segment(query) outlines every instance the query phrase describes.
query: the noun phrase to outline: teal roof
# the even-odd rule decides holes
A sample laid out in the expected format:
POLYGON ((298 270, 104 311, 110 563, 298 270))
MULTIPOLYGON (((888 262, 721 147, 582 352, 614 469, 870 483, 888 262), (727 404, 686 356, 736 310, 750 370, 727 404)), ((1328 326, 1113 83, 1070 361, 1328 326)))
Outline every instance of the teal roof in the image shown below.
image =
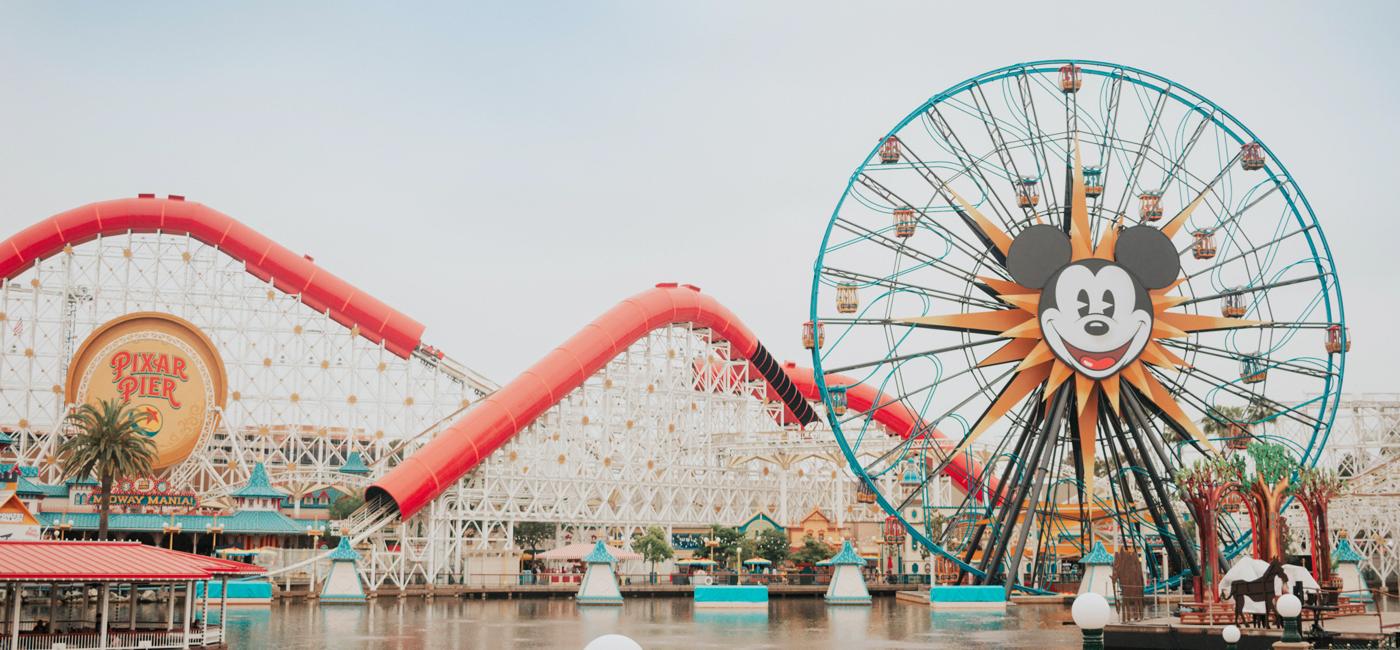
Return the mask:
POLYGON ((1090 552, 1080 559, 1080 565, 1113 565, 1113 557, 1106 550, 1101 542, 1096 541, 1090 552))
POLYGON ((845 540, 841 549, 836 555, 831 558, 817 563, 820 566, 850 565, 859 566, 864 566, 868 562, 858 554, 852 546, 849 540, 845 540))
POLYGON ((13 437, 6 432, 0 431, 0 445, 12 445, 14 441, 13 437))
POLYGON ((588 555, 583 558, 584 562, 590 564, 600 564, 604 563, 611 564, 615 563, 616 559, 610 553, 603 541, 599 540, 592 551, 588 555))
POLYGON ((232 496, 243 498, 268 498, 285 499, 289 494, 272 486, 263 463, 256 463, 248 480, 244 487, 232 493, 232 496))
POLYGON ((757 513, 737 528, 742 533, 747 533, 749 526, 761 521, 767 522, 775 529, 781 531, 785 528, 763 513, 757 513))
POLYGON ((29 496, 55 497, 62 498, 67 497, 69 489, 66 485, 50 485, 36 482, 22 476, 18 481, 16 492, 22 495, 29 496))
POLYGON ((367 475, 372 471, 363 461, 361 454, 358 452, 351 452, 347 457, 346 462, 339 468, 338 472, 357 475, 367 475))
MULTIPOLYGON (((21 477, 37 477, 38 473, 37 467, 29 466, 19 466, 19 472, 21 477)), ((8 472, 15 467, 13 464, 0 464, 0 471, 8 472)))
POLYGON ((331 561, 357 561, 360 557, 358 553, 352 548, 348 537, 341 537, 338 545, 334 551, 328 556, 331 561))
POLYGON ((1358 553, 1354 549, 1347 538, 1341 538, 1332 554, 1333 562, 1340 563, 1360 563, 1364 558, 1358 553))
MULTIPOLYGON (((277 534, 288 535, 305 533, 305 526, 278 512, 267 510, 243 510, 230 515, 217 517, 217 524, 223 527, 224 534, 277 534)), ((162 532, 164 525, 171 523, 172 516, 152 514, 114 513, 109 516, 109 528, 113 530, 139 532, 162 532)), ((73 521, 73 528, 81 530, 97 530, 99 517, 98 513, 66 513, 44 512, 37 515, 42 526, 53 527, 60 519, 73 521)), ((182 525, 182 532, 204 532, 207 525, 214 525, 216 517, 197 515, 174 515, 173 522, 182 525)))

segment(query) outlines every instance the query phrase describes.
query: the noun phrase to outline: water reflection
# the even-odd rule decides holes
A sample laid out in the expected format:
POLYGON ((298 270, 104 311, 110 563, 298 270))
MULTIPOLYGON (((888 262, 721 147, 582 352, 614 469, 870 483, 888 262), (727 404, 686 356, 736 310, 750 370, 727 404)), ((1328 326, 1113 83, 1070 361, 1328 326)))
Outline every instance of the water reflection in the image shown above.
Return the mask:
POLYGON ((647 650, 667 648, 690 650, 712 649, 787 648, 819 649, 956 647, 961 650, 1077 647, 1078 630, 1061 622, 1070 620, 1068 607, 1012 606, 1006 613, 934 612, 922 606, 899 603, 890 598, 877 598, 871 607, 828 606, 820 599, 778 599, 771 602, 767 611, 694 611, 689 598, 631 598, 622 607, 580 607, 569 599, 479 600, 439 598, 429 602, 421 599, 382 599, 363 605, 321 605, 298 602, 276 603, 269 608, 230 608, 228 628, 231 648, 264 648, 356 650, 361 648, 417 650, 476 648, 499 650, 550 648, 578 649, 601 634, 620 633, 638 640, 647 650))

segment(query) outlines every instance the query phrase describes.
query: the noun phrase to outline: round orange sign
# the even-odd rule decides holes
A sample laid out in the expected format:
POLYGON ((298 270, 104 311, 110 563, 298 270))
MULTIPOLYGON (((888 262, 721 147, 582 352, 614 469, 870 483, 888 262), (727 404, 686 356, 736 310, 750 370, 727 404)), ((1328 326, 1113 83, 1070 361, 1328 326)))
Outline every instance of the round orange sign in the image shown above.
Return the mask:
POLYGON ((210 340, 191 323, 170 315, 152 312, 140 312, 117 318, 97 328, 78 349, 69 367, 66 390, 67 404, 94 403, 115 398, 134 406, 138 413, 138 430, 155 442, 158 455, 152 469, 159 470, 176 465, 188 457, 213 430, 226 397, 226 375, 220 356, 210 340))

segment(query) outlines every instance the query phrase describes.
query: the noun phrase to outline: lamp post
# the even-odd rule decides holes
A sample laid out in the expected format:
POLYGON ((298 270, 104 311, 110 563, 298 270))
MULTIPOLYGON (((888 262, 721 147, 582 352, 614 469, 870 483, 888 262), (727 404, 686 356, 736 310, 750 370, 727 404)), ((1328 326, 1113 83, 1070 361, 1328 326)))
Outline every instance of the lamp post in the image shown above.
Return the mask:
POLYGON ((1225 650, 1237 650, 1237 644, 1241 636, 1241 631, 1236 625, 1229 625, 1222 629, 1222 638, 1225 643, 1225 650))
POLYGON ((1285 643, 1297 643, 1303 641, 1299 631, 1300 623, 1299 616, 1301 612, 1301 603, 1297 597, 1290 593, 1279 597, 1276 604, 1276 611, 1280 619, 1283 630, 1281 641, 1285 643))
POLYGON ((1080 628, 1082 635, 1082 649, 1087 650, 1100 650, 1104 649, 1103 634, 1103 629, 1109 621, 1111 614, 1110 606, 1104 597, 1094 592, 1086 592, 1076 597, 1072 605, 1071 613, 1074 623, 1080 628))
POLYGON ((205 528, 207 533, 212 535, 211 548, 211 555, 217 554, 217 536, 224 531, 224 526, 218 523, 217 515, 216 514, 213 523, 206 523, 205 528))

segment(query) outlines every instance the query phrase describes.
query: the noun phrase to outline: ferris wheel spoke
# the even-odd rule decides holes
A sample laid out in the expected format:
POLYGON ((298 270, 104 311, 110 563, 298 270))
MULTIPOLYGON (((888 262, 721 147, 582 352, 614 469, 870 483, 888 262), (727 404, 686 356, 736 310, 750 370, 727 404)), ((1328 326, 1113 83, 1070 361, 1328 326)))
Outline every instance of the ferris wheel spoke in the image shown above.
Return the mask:
MULTIPOLYGON (((1158 188, 1161 191, 1165 191, 1175 179, 1177 173, 1185 168, 1184 163, 1196 145, 1208 125, 1214 123, 1215 113, 1213 109, 1210 114, 1197 113, 1202 118, 1180 152, 1165 171, 1165 175, 1158 188)), ((1221 174, 1230 168, 1228 164, 1222 169, 1221 174)))
MULTIPOLYGON (((922 357, 931 356, 977 347, 991 343, 1003 342, 1007 339, 1001 337, 981 339, 962 344, 877 359, 877 360, 824 369, 827 374, 836 374, 878 366, 891 363, 896 363, 922 357)), ((886 321, 880 324, 897 324, 892 321, 886 321)), ((823 319, 823 323, 829 323, 834 321, 823 319)))
MULTIPOLYGON (((977 370, 977 366, 971 366, 947 377, 943 377, 921 387, 898 395, 892 398, 878 400, 867 409, 850 411, 850 415, 845 416, 837 422, 844 424, 869 417, 880 409, 899 402, 934 388, 943 382, 947 382, 977 370)), ((980 391, 973 393, 943 415, 932 420, 926 420, 924 426, 930 428, 935 427, 945 419, 955 413, 964 406, 981 395, 980 391)), ((992 385, 1013 374, 1016 369, 1012 368, 987 384, 992 385)))
MULTIPOLYGON (((1049 138, 1040 125, 1034 101, 1029 76, 1024 69, 1016 77, 1018 90, 1022 104, 1022 110, 1025 115, 1028 129, 1032 137, 1032 153, 1039 156, 1039 166, 1042 178, 1052 170, 1046 148, 1049 138)), ((1059 212, 1053 192, 1045 192, 1047 206, 1049 213, 1053 214, 1059 212)))
MULTIPOLYGON (((862 185, 875 192, 895 206, 904 206, 914 210, 920 216, 920 221, 935 226, 951 240, 948 244, 973 260, 979 259, 989 252, 996 254, 1000 263, 1000 257, 985 237, 978 237, 982 240, 980 249, 940 224, 937 220, 927 219, 927 215, 922 209, 914 207, 915 203, 904 199, 867 174, 863 173, 858 176, 858 180, 862 185)), ((869 237, 878 237, 883 240, 889 239, 859 225, 843 219, 843 222, 852 228, 865 231, 869 237)), ((961 206, 957 205, 941 190, 938 194, 947 201, 955 210, 961 210, 961 206)), ((907 247, 907 244, 887 240, 886 246, 907 247)), ((999 265, 995 266, 999 274, 1005 275, 999 265)))
POLYGON ((1214 264, 1184 276, 1187 281, 1193 280, 1202 275, 1216 271, 1228 264, 1242 259, 1254 254, 1261 250, 1267 249, 1298 235, 1303 234, 1315 229, 1314 225, 1310 225, 1280 236, 1256 246, 1250 250, 1243 251, 1227 258, 1221 258, 1214 264))
MULTIPOLYGON (((924 252, 909 245, 889 238, 860 224, 839 217, 836 226, 856 237, 855 241, 870 241, 898 254, 906 256, 929 267, 936 269, 965 282, 972 283, 980 282, 976 277, 938 257, 924 252)), ((981 254, 959 250, 978 263, 981 268, 989 268, 1004 279, 1008 276, 1000 264, 986 264, 981 254)), ((991 288, 984 290, 995 296, 991 288)), ((948 232, 940 226, 939 231, 948 232)))
MULTIPOLYGON (((1190 299, 1181 303, 1182 306, 1195 304, 1212 300, 1219 300, 1231 295, 1265 293, 1275 289, 1321 279, 1325 276, 1314 274, 1308 276, 1259 285, 1249 285, 1223 292, 1190 299)), ((1258 250, 1258 246, 1251 250, 1258 250)))
MULTIPOLYGON (((1241 359, 1239 354, 1225 349, 1187 341, 1165 340, 1161 344, 1185 351, 1197 352, 1218 358, 1234 361, 1241 359)), ((1278 369, 1312 377, 1324 379, 1337 373, 1296 364, 1290 361, 1276 361, 1270 360, 1269 365, 1270 370, 1278 369)))
MULTIPOLYGON (((980 84, 973 84, 973 94, 975 107, 992 143, 993 148, 1004 168, 1011 172, 1007 179, 1013 194, 1016 190, 1016 182, 1024 176, 1020 171, 1002 133, 999 120, 995 116, 980 84)), ((1023 207, 1022 211, 1027 220, 1035 218, 1034 210, 1029 207, 1023 207)), ((1007 225, 1013 225, 1016 221, 1010 218, 1007 225)))
POLYGON ((977 187, 989 197, 988 203, 1001 222, 1002 228, 1010 232, 1014 223, 1013 211, 1004 202, 1002 193, 995 191, 992 181, 988 179, 981 163, 981 158, 973 156, 942 113, 934 106, 925 112, 948 146, 952 149, 960 164, 967 168, 974 170, 976 177, 980 182, 977 187))
POLYGON ((1146 131, 1138 146, 1138 150, 1134 157, 1134 162, 1130 170, 1116 214, 1126 214, 1127 206, 1130 197, 1134 195, 1140 173, 1158 126, 1169 93, 1165 88, 1159 95, 1148 120, 1146 131))
MULTIPOLYGON (((1233 380, 1226 380, 1194 366, 1180 370, 1181 376, 1197 379, 1211 389, 1217 388, 1233 396, 1248 402, 1255 402, 1276 412, 1279 417, 1286 417, 1310 428, 1318 427, 1322 422, 1304 412, 1272 399, 1260 393, 1255 393, 1245 390, 1233 380)), ((1183 388, 1175 392, 1177 397, 1193 402, 1201 411, 1200 405, 1205 403, 1203 399, 1183 388)), ((1161 379, 1165 379, 1164 375, 1158 370, 1149 366, 1149 370, 1161 379)))
MULTIPOLYGON (((963 305, 988 309, 1002 309, 1006 306, 999 302, 984 300, 965 295, 885 277, 878 277, 841 268, 827 267, 822 274, 833 279, 853 281, 867 285, 884 287, 892 291, 908 290, 923 296, 935 297, 963 305)), ((840 322, 840 318, 832 318, 826 322, 840 322)))

